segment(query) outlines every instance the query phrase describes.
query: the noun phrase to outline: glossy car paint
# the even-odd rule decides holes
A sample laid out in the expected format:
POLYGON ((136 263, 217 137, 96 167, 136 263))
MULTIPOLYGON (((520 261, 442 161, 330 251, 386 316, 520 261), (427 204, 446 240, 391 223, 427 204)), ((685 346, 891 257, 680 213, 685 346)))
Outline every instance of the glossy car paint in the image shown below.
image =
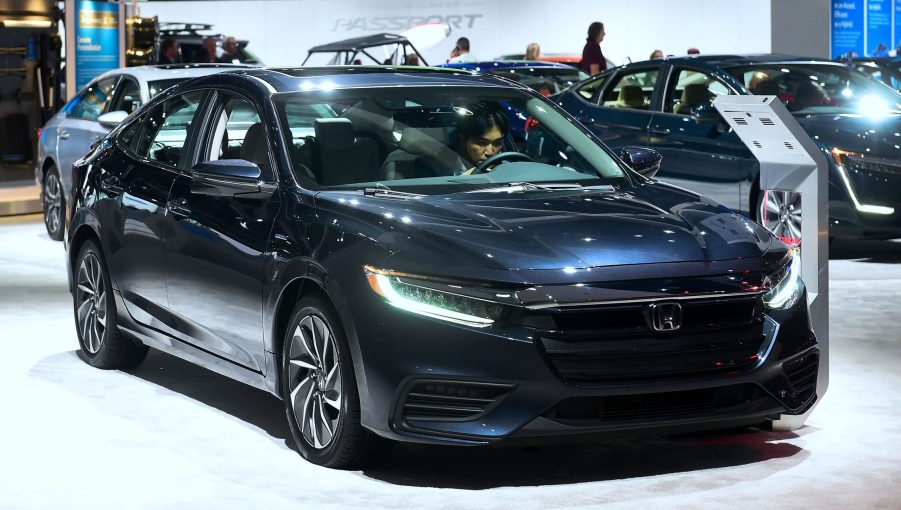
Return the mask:
MULTIPOLYGON (((300 186, 292 173, 271 99, 278 92, 294 91, 326 80, 338 87, 449 86, 514 87, 492 77, 425 70, 329 68, 286 73, 270 70, 224 73, 177 86, 152 103, 192 90, 239 90, 258 107, 271 143, 271 160, 277 172, 272 191, 245 198, 200 196, 192 191, 190 167, 201 158, 192 144, 192 158, 170 171, 125 153, 117 140, 118 129, 79 164, 73 216, 67 234, 69 265, 85 239, 96 239, 109 263, 121 330, 144 343, 278 395, 278 358, 288 316, 299 298, 312 292, 326 298, 334 307, 349 342, 360 398, 363 425, 380 435, 403 441, 472 444, 630 430, 654 431, 713 428, 762 422, 781 413, 803 413, 816 399, 814 392, 796 392, 783 366, 817 354, 816 339, 809 326, 805 295, 789 310, 762 312, 759 289, 787 252, 785 246, 759 226, 704 197, 629 173, 627 185, 611 188, 464 193, 413 198, 322 189, 314 184, 300 186), (734 294, 756 310, 745 327, 756 340, 753 355, 739 359, 727 355, 710 366, 711 373, 654 375, 612 383, 575 383, 559 376, 540 337, 563 316, 611 312, 611 306, 645 306, 651 302, 718 303, 734 294), (483 329, 416 315, 387 303, 367 285, 363 265, 429 276, 439 285, 453 281, 495 295, 514 296, 521 304, 504 320, 483 329), (563 419, 563 403, 576 399, 666 398, 678 394, 730 393, 739 384, 759 397, 738 405, 700 414, 643 416, 631 420, 563 419), (449 381, 495 385, 507 392, 476 419, 416 421, 404 418, 404 400, 413 383, 449 381)), ((710 330, 715 317, 698 317, 701 337, 731 335, 710 330)), ((672 342, 677 336, 662 336, 651 343, 672 342)), ((671 368, 665 358, 654 370, 671 368)))
MULTIPOLYGON (((735 210, 756 218, 759 164, 737 136, 719 119, 665 113, 662 107, 665 86, 675 73, 674 69, 685 69, 708 73, 735 94, 751 94, 746 88, 728 72, 728 68, 763 63, 812 63, 841 66, 837 63, 780 55, 752 56, 703 56, 670 58, 634 63, 608 70, 600 76, 608 81, 602 88, 610 87, 618 73, 640 69, 656 69, 660 72, 648 111, 604 107, 593 103, 578 95, 577 86, 554 98, 558 104, 588 127, 611 148, 616 149, 630 145, 644 145, 660 151, 664 159, 658 178, 702 193, 735 210)), ((795 115, 796 119, 824 152, 829 166, 829 191, 830 235, 834 237, 861 237, 884 238, 901 237, 901 192, 901 177, 893 172, 852 172, 852 180, 859 196, 862 191, 868 202, 896 208, 892 215, 866 214, 856 209, 830 153, 833 147, 888 160, 899 166, 901 115, 890 113, 883 118, 876 119, 855 115, 795 115)))

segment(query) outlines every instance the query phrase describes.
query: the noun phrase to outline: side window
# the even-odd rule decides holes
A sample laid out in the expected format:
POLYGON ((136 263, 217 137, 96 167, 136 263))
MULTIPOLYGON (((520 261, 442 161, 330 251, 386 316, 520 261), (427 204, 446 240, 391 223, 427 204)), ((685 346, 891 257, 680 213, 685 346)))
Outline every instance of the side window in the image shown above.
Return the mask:
POLYGON ((712 100, 718 96, 733 94, 727 86, 713 77, 703 72, 686 69, 676 69, 669 87, 664 104, 664 111, 684 115, 690 115, 699 109, 710 108, 712 100))
POLYGON ((91 85, 83 92, 81 100, 77 103, 69 114, 69 118, 74 118, 92 121, 95 121, 104 111, 111 98, 114 87, 117 77, 105 79, 91 85))
POLYGON ((603 76, 593 81, 584 84, 575 90, 584 100, 590 101, 597 96, 598 90, 609 80, 609 75, 607 76, 603 76))
POLYGON ((251 102, 239 96, 227 94, 221 94, 219 103, 221 107, 218 112, 209 147, 208 160, 233 159, 242 159, 256 164, 260 167, 263 180, 271 180, 272 173, 269 155, 269 142, 260 115, 251 102))
POLYGON ((205 91, 195 91, 171 98, 156 106, 144 115, 141 122, 142 133, 135 148, 135 155, 173 167, 178 167, 183 151, 196 127, 195 118, 199 107, 206 93, 205 91))
POLYGON ((653 69, 637 70, 618 74, 614 86, 607 89, 600 103, 601 106, 642 110, 649 110, 652 96, 660 69, 653 69))
POLYGON ((118 87, 117 93, 108 111, 123 111, 131 113, 139 108, 142 104, 141 100, 139 84, 134 80, 124 76, 118 87))

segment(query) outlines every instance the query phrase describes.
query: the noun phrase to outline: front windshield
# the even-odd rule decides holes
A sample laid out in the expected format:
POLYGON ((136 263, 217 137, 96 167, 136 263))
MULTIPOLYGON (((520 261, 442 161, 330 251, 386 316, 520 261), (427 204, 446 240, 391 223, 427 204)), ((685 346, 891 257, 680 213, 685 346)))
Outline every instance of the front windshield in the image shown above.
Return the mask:
POLYGON ((482 87, 404 87, 375 89, 317 90, 279 94, 275 98, 287 145, 290 149, 293 170, 300 180, 311 179, 323 187, 341 189, 386 188, 390 190, 434 194, 520 183, 581 185, 620 184, 628 182, 617 162, 589 136, 545 101, 519 90, 482 87))
POLYGON ((545 97, 556 94, 578 82, 588 78, 588 75, 574 68, 567 69, 555 68, 529 67, 531 68, 499 69, 493 70, 488 73, 516 81, 537 91, 545 97))
POLYGON ((729 73, 744 84, 751 93, 759 95, 777 95, 793 113, 801 115, 812 114, 857 114, 867 116, 879 116, 901 110, 901 95, 886 85, 871 78, 865 74, 841 65, 823 64, 787 64, 773 63, 737 67, 728 69, 729 73))

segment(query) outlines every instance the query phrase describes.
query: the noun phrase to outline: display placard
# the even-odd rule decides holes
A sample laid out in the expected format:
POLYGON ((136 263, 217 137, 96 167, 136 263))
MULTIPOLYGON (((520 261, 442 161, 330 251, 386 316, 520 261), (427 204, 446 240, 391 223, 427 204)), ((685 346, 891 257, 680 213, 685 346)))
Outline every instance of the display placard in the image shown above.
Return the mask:
POLYGON ((866 25, 866 45, 865 49, 870 56, 888 56, 888 51, 892 45, 892 20, 893 0, 867 0, 866 25))
POLYGON ((863 0, 833 0, 831 12, 831 34, 832 56, 837 57, 853 53, 859 56, 864 54, 864 17, 863 0))
POLYGON ((119 4, 85 0, 75 1, 75 39, 74 49, 75 77, 75 90, 79 90, 100 74, 120 66, 119 4))

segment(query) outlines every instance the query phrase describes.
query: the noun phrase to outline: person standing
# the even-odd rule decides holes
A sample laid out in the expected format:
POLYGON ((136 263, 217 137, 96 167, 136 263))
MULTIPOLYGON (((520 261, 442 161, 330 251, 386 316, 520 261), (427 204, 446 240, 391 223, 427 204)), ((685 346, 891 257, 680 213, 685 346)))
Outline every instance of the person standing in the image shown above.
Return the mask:
POLYGON ((235 37, 230 36, 225 39, 223 46, 224 54, 216 60, 217 62, 224 63, 243 63, 244 59, 239 50, 239 46, 235 37))
POLYGON ((664 53, 659 49, 655 49, 650 55, 649 59, 653 60, 654 59, 659 59, 664 58, 664 53))
POLYGON ((158 64, 162 65, 175 64, 180 62, 179 54, 179 49, 177 41, 173 38, 170 37, 163 40, 160 45, 160 55, 158 60, 158 64))
POLYGON ((607 68, 606 60, 599 45, 603 41, 605 34, 604 25, 600 22, 592 22, 588 29, 588 35, 582 56, 582 70, 590 75, 597 74, 607 68))
POLYGON ((533 43, 528 44, 524 58, 526 60, 538 60, 540 53, 540 47, 538 43, 533 42, 533 43))
POLYGON ((472 63, 477 61, 476 57, 470 53, 470 43, 469 39, 465 37, 461 37, 457 41, 456 45, 449 58, 447 63, 472 63))
POLYGON ((194 59, 194 62, 201 63, 215 63, 217 55, 216 51, 217 49, 217 38, 210 36, 203 39, 201 51, 197 52, 194 59))

